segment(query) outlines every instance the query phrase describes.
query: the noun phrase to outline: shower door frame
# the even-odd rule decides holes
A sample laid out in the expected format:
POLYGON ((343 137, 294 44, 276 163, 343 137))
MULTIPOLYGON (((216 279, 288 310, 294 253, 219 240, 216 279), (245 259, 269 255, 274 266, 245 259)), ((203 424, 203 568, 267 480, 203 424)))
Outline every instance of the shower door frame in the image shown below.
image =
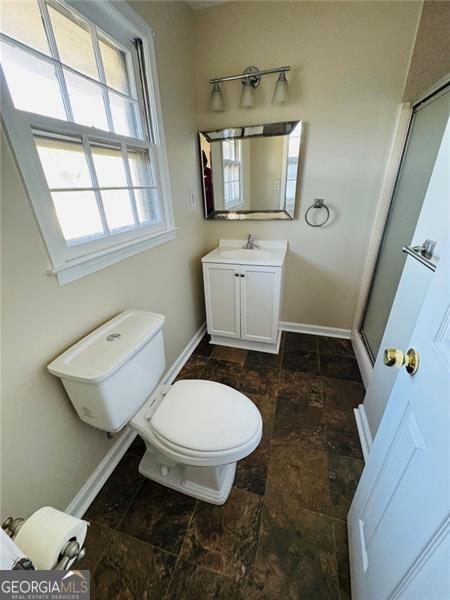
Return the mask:
POLYGON ((361 329, 367 306, 384 234, 403 157, 407 147, 414 110, 421 105, 426 103, 450 84, 450 74, 448 74, 429 89, 417 100, 400 104, 394 134, 384 175, 382 186, 370 236, 367 256, 363 271, 351 334, 352 343, 365 387, 369 384, 375 358, 371 355, 368 344, 364 340, 363 333, 361 329))

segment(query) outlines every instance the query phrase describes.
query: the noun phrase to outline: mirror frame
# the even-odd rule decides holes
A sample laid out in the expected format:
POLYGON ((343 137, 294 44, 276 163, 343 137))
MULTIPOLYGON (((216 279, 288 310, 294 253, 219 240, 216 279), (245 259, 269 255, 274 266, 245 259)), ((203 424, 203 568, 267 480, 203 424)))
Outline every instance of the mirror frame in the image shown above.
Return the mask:
POLYGON ((245 220, 291 220, 295 219, 295 210, 299 185, 300 169, 300 162, 302 154, 303 125, 303 121, 298 120, 296 121, 290 121, 233 127, 229 127, 213 130, 198 132, 198 142, 200 165, 201 186, 203 199, 204 218, 207 220, 226 220, 230 221, 245 220), (300 146, 298 158, 298 171, 296 183, 296 190, 294 204, 294 211, 291 213, 285 209, 271 210, 247 210, 235 211, 213 210, 208 213, 206 198, 206 192, 204 182, 204 168, 203 164, 201 143, 202 137, 209 142, 220 141, 228 139, 246 139, 254 137, 267 137, 289 135, 295 128, 299 123, 301 128, 300 137, 300 146))

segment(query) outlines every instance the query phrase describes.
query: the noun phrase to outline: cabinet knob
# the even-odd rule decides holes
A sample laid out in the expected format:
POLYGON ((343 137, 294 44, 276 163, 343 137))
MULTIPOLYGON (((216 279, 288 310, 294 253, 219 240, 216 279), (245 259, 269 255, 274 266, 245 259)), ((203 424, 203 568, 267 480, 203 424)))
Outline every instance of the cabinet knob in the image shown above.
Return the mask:
POLYGON ((240 277, 245 277, 245 275, 243 274, 241 274, 240 277))
POLYGON ((235 277, 239 277, 239 274, 237 273, 235 273, 235 277))

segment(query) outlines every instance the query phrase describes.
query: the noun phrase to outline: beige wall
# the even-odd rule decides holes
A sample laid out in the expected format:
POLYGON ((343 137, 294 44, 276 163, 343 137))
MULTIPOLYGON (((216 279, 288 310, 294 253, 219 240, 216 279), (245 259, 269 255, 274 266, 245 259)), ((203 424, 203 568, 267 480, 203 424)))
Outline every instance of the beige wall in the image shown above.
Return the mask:
POLYGON ((283 148, 285 140, 285 136, 272 136, 274 137, 260 138, 256 137, 249 140, 250 144, 251 174, 251 206, 253 210, 278 210, 280 206, 283 148), (279 182, 279 188, 275 190, 274 185, 275 180, 279 182))
POLYGON ((418 100, 434 85, 443 78, 450 75, 450 0, 428 0, 424 3, 410 67, 404 93, 404 99, 408 101, 418 100))
POLYGON ((2 181, 3 239, 2 283, 3 289, 3 320, 2 477, 2 517, 9 514, 25 516, 38 507, 48 504, 64 509, 79 490, 111 445, 104 434, 78 420, 58 380, 46 372, 44 365, 84 334, 121 310, 131 307, 162 312, 167 318, 165 333, 167 362, 169 366, 204 320, 200 257, 206 252, 205 231, 200 201, 195 209, 188 208, 188 190, 194 190, 200 199, 196 144, 192 76, 192 12, 183 2, 138 2, 133 8, 152 25, 156 33, 157 60, 168 149, 176 223, 180 228, 176 240, 145 252, 63 287, 58 287, 57 280, 44 274, 49 261, 28 201, 7 147, 3 145, 2 181))
POLYGON ((209 245, 213 247, 219 237, 244 237, 249 230, 261 239, 288 239, 290 244, 282 318, 287 321, 345 328, 351 327, 371 223, 375 210, 399 104, 401 99, 421 6, 419 2, 369 2, 231 2, 195 13, 196 36, 195 57, 198 127, 203 130, 227 126, 299 119, 305 122, 303 177, 298 200, 297 220, 289 222, 239 223, 207 222, 209 245), (291 103, 280 107, 270 105, 276 77, 265 77, 257 91, 257 106, 253 109, 239 109, 240 83, 231 81, 223 86, 228 110, 223 113, 208 112, 209 78, 240 72, 249 64, 264 68, 286 64, 293 68, 289 76, 291 103), (303 219, 304 212, 317 196, 325 199, 333 211, 330 225, 321 229, 308 228, 303 219))

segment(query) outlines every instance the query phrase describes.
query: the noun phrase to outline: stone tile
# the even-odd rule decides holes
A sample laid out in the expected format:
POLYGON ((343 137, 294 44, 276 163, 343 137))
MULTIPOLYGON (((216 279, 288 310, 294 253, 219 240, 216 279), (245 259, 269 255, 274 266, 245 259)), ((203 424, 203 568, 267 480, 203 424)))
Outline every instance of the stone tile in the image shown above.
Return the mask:
POLYGON ((261 441, 257 448, 247 457, 238 462, 235 480, 235 486, 259 495, 264 495, 267 471, 270 452, 270 439, 272 435, 276 403, 276 397, 260 396, 252 394, 249 397, 257 406, 261 414, 263 423, 263 436, 261 441))
POLYGON ((203 355, 199 354, 192 354, 177 376, 176 380, 191 379, 199 379, 203 370, 206 365, 208 361, 208 356, 203 355))
POLYGON ((288 599, 302 598, 316 600, 338 599, 338 585, 332 525, 332 521, 324 516, 299 508, 295 503, 286 504, 280 499, 272 497, 266 500, 262 513, 260 540, 253 575, 253 586, 261 593, 252 597, 288 599))
POLYGON ((206 356, 210 356, 212 353, 216 345, 210 344, 210 338, 209 334, 205 334, 195 349, 193 354, 198 354, 206 356))
POLYGON ((216 346, 212 354, 212 357, 219 360, 223 360, 237 363, 241 365, 245 362, 247 355, 247 350, 240 348, 236 348, 221 346, 216 346))
POLYGON ((137 435, 130 446, 129 447, 127 451, 127 453, 132 455, 140 459, 143 455, 146 449, 145 443, 142 438, 138 435, 137 435))
POLYGON ((280 375, 280 383, 278 389, 278 397, 291 399, 303 404, 318 408, 322 408, 323 404, 322 397, 322 379, 316 376, 301 372, 282 369, 280 375))
POLYGON ((182 543, 196 504, 196 500, 149 480, 146 480, 134 499, 119 527, 124 533, 168 551, 177 554, 181 548, 182 543))
POLYGON ((114 537, 108 549, 104 554, 93 575, 91 583, 93 592, 92 596, 93 600, 103 600, 107 599, 122 600, 156 600, 164 598, 176 560, 176 556, 124 535, 114 532, 114 537))
POLYGON ((257 495, 234 487, 226 503, 222 506, 216 506, 200 502, 197 505, 180 553, 180 559, 189 561, 237 581, 242 579, 253 564, 256 552, 262 499, 257 495))
POLYGON ((282 352, 280 347, 280 352, 277 354, 272 354, 264 352, 254 351, 248 351, 246 359, 246 364, 256 366, 273 368, 277 369, 281 368, 282 352))
POLYGON ((335 551, 337 563, 339 589, 340 595, 340 600, 351 600, 351 586, 349 562, 347 523, 334 520, 333 524, 335 544, 335 551))
POLYGON ((301 349, 295 349, 297 348, 290 349, 286 347, 283 354, 282 367, 284 369, 309 373, 313 375, 320 375, 319 362, 319 356, 317 351, 308 351, 301 349))
POLYGON ((326 434, 323 410, 313 406, 290 399, 279 398, 277 404, 272 441, 272 445, 283 444, 287 452, 291 446, 291 449, 299 454, 306 450, 326 450, 326 434))
POLYGON ((311 352, 317 352, 318 348, 318 336, 314 335, 298 333, 285 332, 285 336, 284 347, 285 350, 301 350, 311 352))
POLYGON ((177 564, 166 596, 168 600, 238 600, 242 597, 236 584, 228 578, 206 569, 198 565, 186 561, 180 560, 177 564))
POLYGON ((202 373, 202 379, 211 380, 227 385, 236 389, 240 389, 239 385, 243 367, 234 363, 227 361, 222 361, 212 358, 208 362, 202 373))
POLYGON ((365 390, 363 384, 336 378, 322 377, 322 389, 323 403, 325 410, 340 410, 350 412, 364 401, 365 390))
POLYGON ((329 454, 328 458, 329 470, 329 486, 332 505, 331 515, 336 518, 342 520, 346 519, 359 480, 364 466, 364 462, 358 459, 329 454))
POLYGON ((353 411, 329 410, 325 412, 325 418, 327 433, 327 443, 329 452, 336 454, 362 459, 363 457, 355 420, 353 411))
POLYGON ((86 552, 86 556, 81 561, 76 563, 76 568, 80 570, 90 570, 92 574, 104 554, 107 550, 113 538, 114 531, 101 525, 92 521, 88 529, 85 542, 86 552))
POLYGON ((244 366, 236 379, 236 384, 243 393, 251 395, 253 394, 272 397, 275 397, 277 393, 279 380, 279 371, 276 369, 250 365, 244 365, 244 366))
POLYGON ((268 465, 270 453, 270 436, 267 434, 263 434, 263 437, 259 445, 250 455, 238 462, 234 485, 239 488, 263 496, 265 492, 266 481, 268 465))
POLYGON ((320 354, 320 370, 322 375, 328 377, 334 377, 340 379, 360 382, 362 381, 360 372, 356 361, 353 357, 340 356, 336 356, 325 354, 320 354))
POLYGON ((85 515, 85 519, 95 521, 100 524, 113 528, 117 527, 131 503, 134 497, 145 480, 138 472, 138 465, 141 459, 131 454, 126 453, 113 473, 104 485, 89 508, 85 515))
POLYGON ((296 506, 327 515, 333 515, 333 507, 331 501, 329 487, 328 460, 326 449, 317 448, 306 450, 300 445, 292 441, 288 444, 283 443, 279 444, 273 439, 270 446, 270 459, 267 477, 265 495, 266 499, 278 498, 288 506, 292 504, 296 506))
POLYGON ((276 405, 276 396, 263 396, 255 394, 249 394, 249 398, 254 402, 260 411, 263 423, 263 435, 270 436, 272 435, 273 425, 275 415, 276 405))
POLYGON ((347 356, 354 357, 354 353, 352 344, 351 340, 347 339, 337 338, 332 337, 318 336, 319 352, 321 354, 331 354, 335 356, 347 356))
POLYGON ((131 485, 134 485, 142 482, 144 478, 140 474, 138 469, 140 461, 139 457, 129 454, 125 454, 116 467, 110 477, 110 479, 131 485))

